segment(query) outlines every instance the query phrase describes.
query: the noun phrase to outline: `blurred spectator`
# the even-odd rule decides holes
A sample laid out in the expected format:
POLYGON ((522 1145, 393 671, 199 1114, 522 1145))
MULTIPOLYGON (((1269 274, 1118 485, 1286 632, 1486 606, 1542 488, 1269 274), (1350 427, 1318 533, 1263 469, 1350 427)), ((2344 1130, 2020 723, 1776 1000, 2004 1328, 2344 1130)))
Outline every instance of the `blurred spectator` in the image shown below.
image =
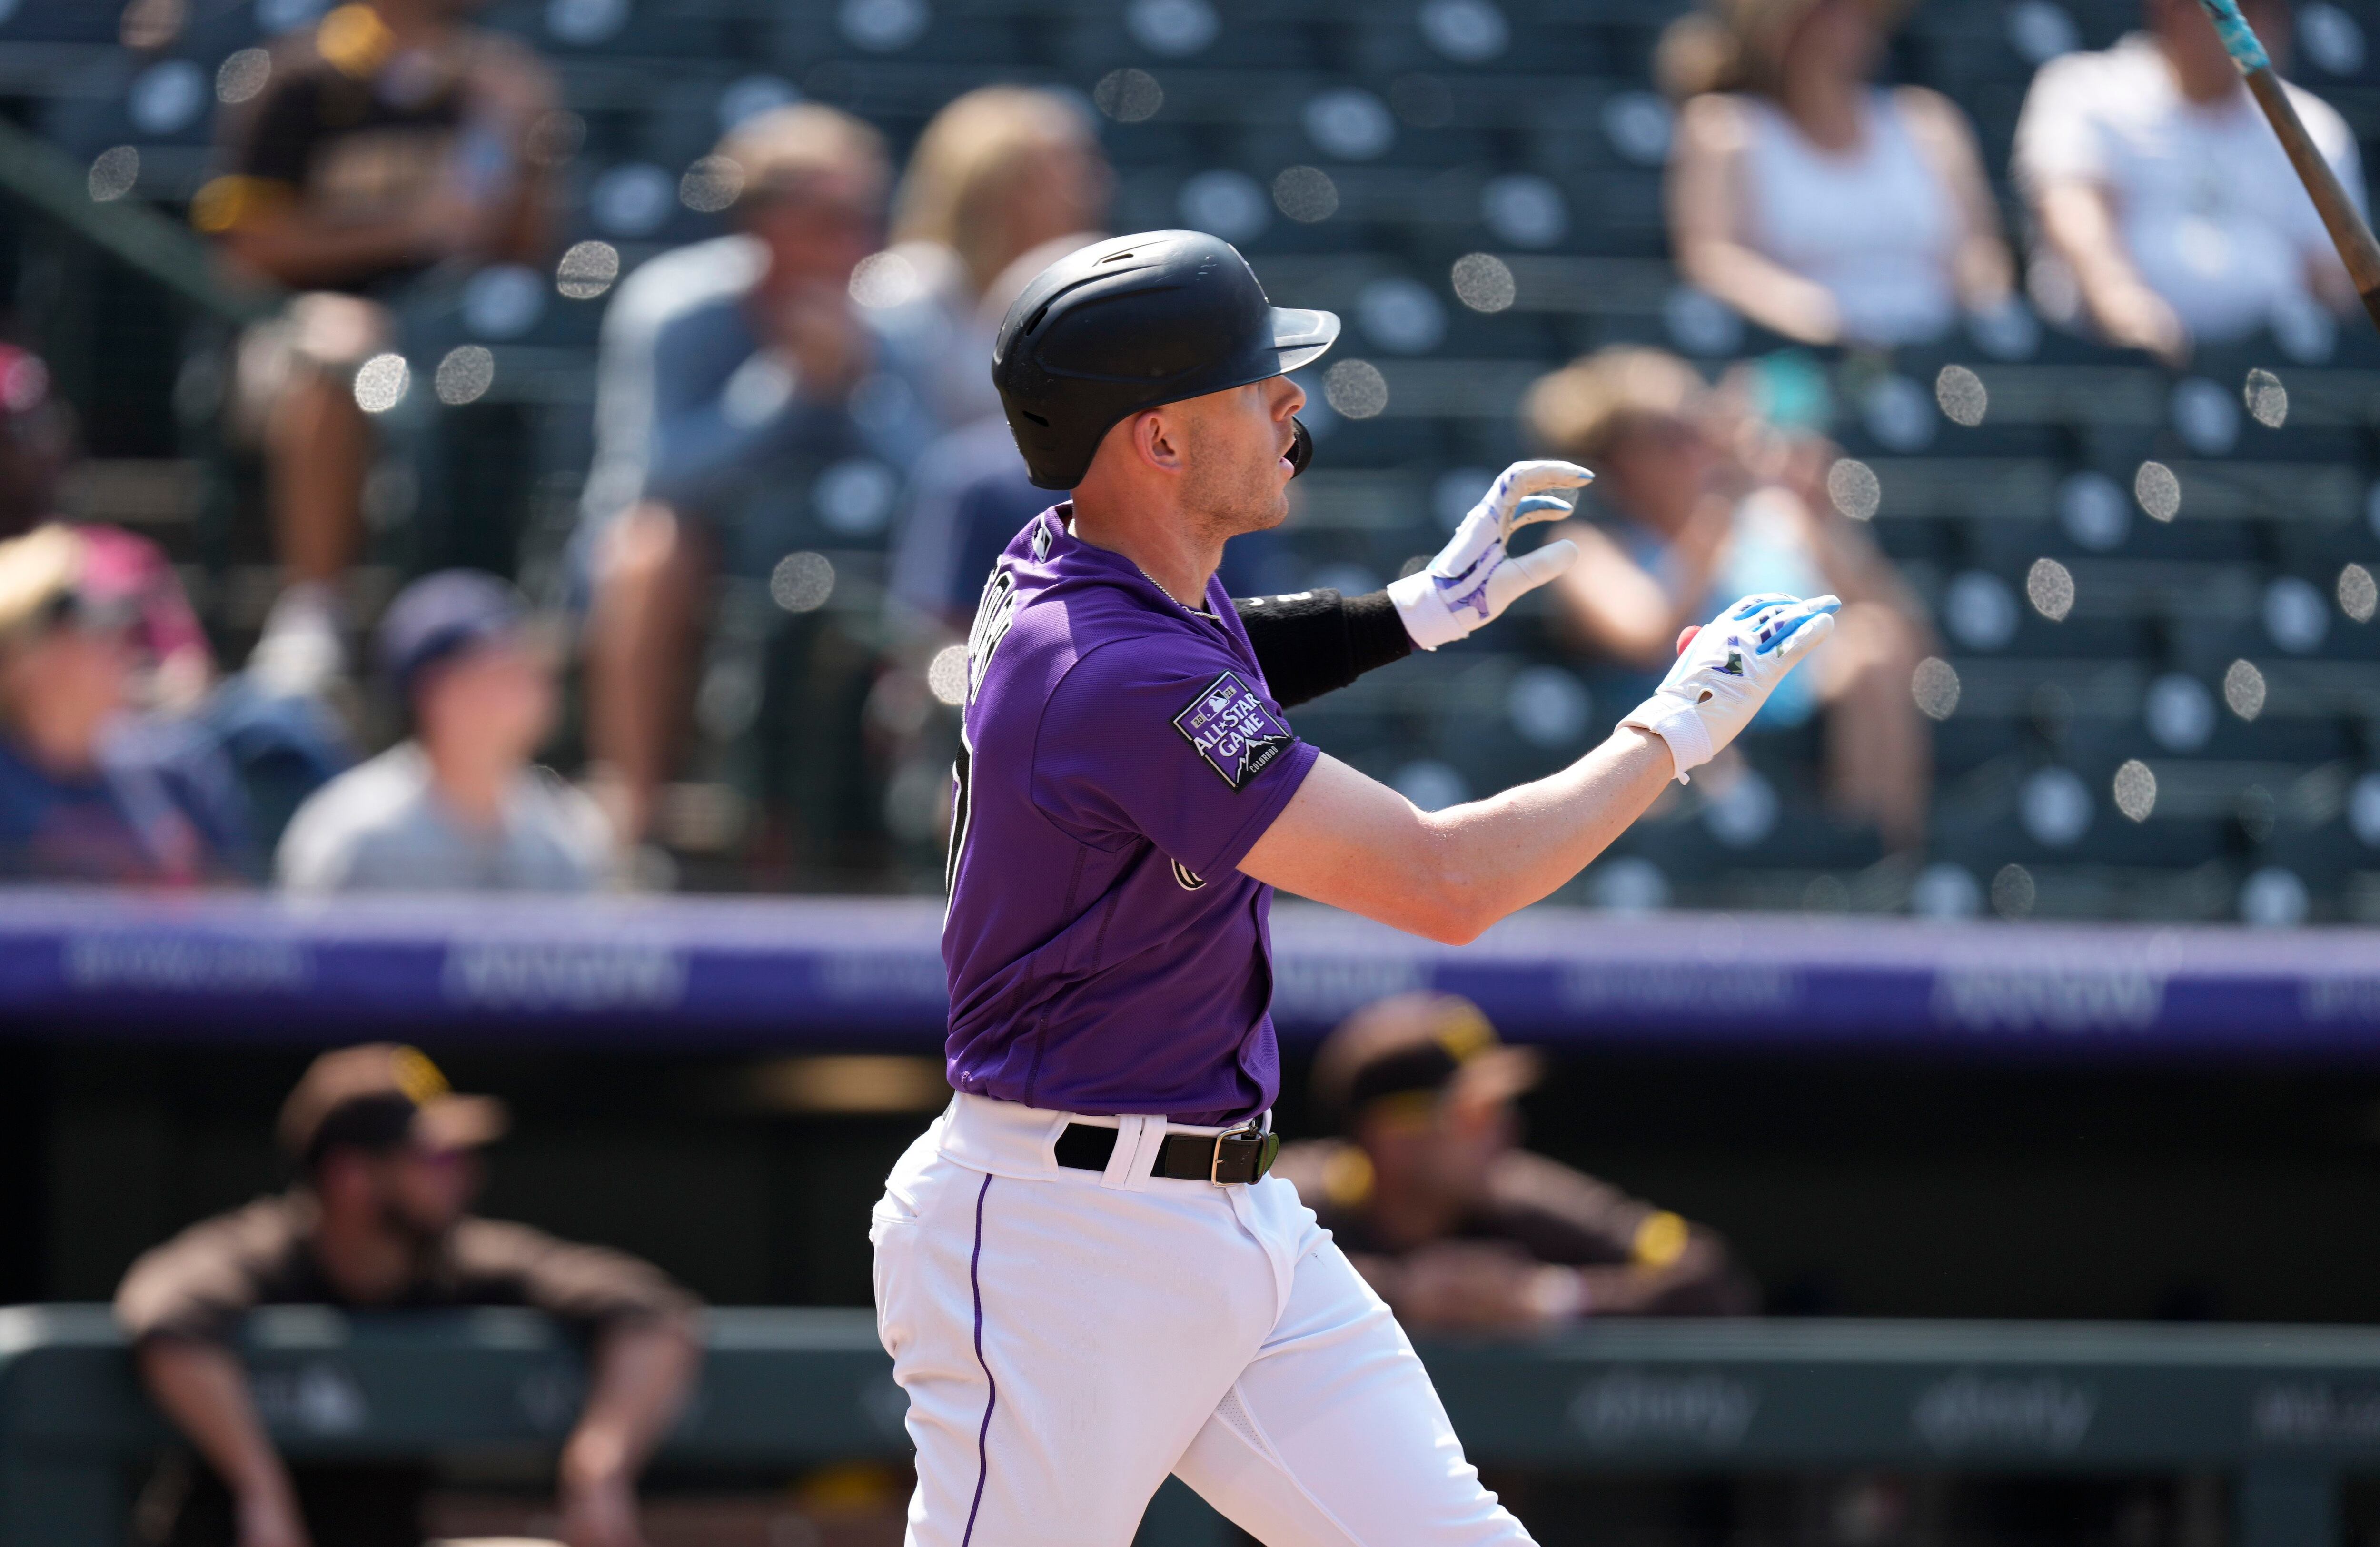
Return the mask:
MULTIPOLYGON (((351 761, 345 726, 330 705, 309 695, 285 693, 246 673, 219 681, 211 644, 175 570, 156 542, 117 527, 83 523, 73 528, 83 547, 79 588, 103 611, 123 610, 133 619, 127 638, 133 650, 128 700, 146 712, 200 721, 179 732, 196 742, 212 736, 229 756, 244 795, 260 856, 301 800, 351 761)), ((72 414, 48 395, 48 372, 39 358, 0 345, 0 536, 14 535, 55 518, 61 487, 81 456, 72 414)))
POLYGON ((554 726, 558 692, 552 653, 532 627, 526 604, 511 585, 481 573, 454 569, 418 579, 398 595, 382 620, 378 644, 382 669, 412 725, 411 737, 330 783, 298 810, 279 847, 277 869, 284 888, 307 892, 387 890, 580 892, 603 886, 611 877, 613 844, 610 827, 591 798, 529 760, 554 726))
POLYGON ((1586 464, 1598 473, 1590 499, 1611 518, 1560 529, 1581 550, 1576 566, 1553 589, 1559 607, 1589 650, 1650 672, 1666 671, 1683 627, 1706 621, 1730 601, 1754 592, 1834 593, 1844 601, 1828 651, 1774 692, 1754 725, 1769 730, 1799 725, 1825 706, 1828 796, 1843 815, 1876 824, 1888 847, 1901 852, 1922 845, 1930 798, 1931 745, 1910 688, 1927 637, 1920 608, 1866 532, 1836 511, 1823 486, 1832 450, 1820 443, 1791 444, 1728 407, 1682 359, 1658 350, 1615 346, 1582 359, 1535 384, 1523 410, 1532 434, 1549 453, 1586 464))
POLYGON ((1061 496, 1032 486, 991 388, 989 362, 999 323, 1016 295, 1048 264, 1102 235, 1114 179, 1087 120, 1076 105, 1050 91, 1001 85, 972 91, 943 108, 922 134, 901 188, 892 246, 884 259, 916 297, 896 310, 896 324, 941 337, 939 386, 948 420, 960 426, 927 450, 916 466, 911 506, 893 554, 890 585, 895 598, 963 631, 991 565, 1023 524, 1061 496))
POLYGON ((275 538, 287 585, 268 619, 253 664, 278 689, 309 691, 345 670, 347 619, 340 582, 362 543, 361 497, 374 439, 356 392, 356 372, 370 356, 400 347, 403 304, 425 275, 450 277, 481 262, 532 262, 545 250, 550 188, 531 142, 555 95, 545 67, 516 42, 463 25, 477 0, 352 0, 274 44, 263 91, 224 116, 227 172, 199 190, 191 217, 238 264, 299 292, 279 318, 249 329, 237 353, 235 421, 263 446, 275 538))
POLYGON ((74 456, 75 428, 72 413, 51 391, 51 375, 43 359, 27 350, 0 343, 0 539, 18 536, 55 515, 60 482, 74 456))
MULTIPOLYGON (((2197 0, 2143 0, 2144 32, 2129 34, 2106 52, 2071 54, 2043 66, 2031 86, 2017 128, 2011 172, 2031 205, 2038 234, 2033 288, 2044 312, 2058 323, 2090 323, 2107 341, 2180 362, 2195 339, 2233 340, 2318 301, 2343 310, 2355 305, 2355 292, 2315 210, 2197 0)), ((2355 139, 2338 112, 2308 91, 2285 87, 2316 144, 2360 206, 2365 195, 2355 139)), ((2280 68, 2294 30, 2288 0, 2244 0, 2243 11, 2280 68)))
POLYGON ((1953 103, 1928 89, 1871 85, 1895 0, 1717 0, 1716 13, 1688 16, 1665 33, 1656 65, 1666 87, 1682 102, 1670 174, 1669 202, 1673 252, 1687 278, 1763 326, 1803 342, 1884 345, 1938 337, 1966 311, 1991 311, 2010 299, 2012 266, 1970 125, 1953 103))
MULTIPOLYGON (((121 528, 86 523, 74 528, 83 548, 79 587, 103 610, 127 609, 133 620, 128 638, 134 651, 128 701, 162 715, 195 715, 221 741, 240 778, 259 843, 269 845, 298 801, 350 762, 344 728, 329 705, 310 697, 283 695, 244 674, 218 683, 212 646, 174 569, 156 542, 121 528)), ((0 537, 15 536, 55 517, 60 490, 81 455, 73 415, 49 393, 49 373, 41 359, 0 344, 0 537)))
POLYGON ((596 458, 582 511, 581 547, 593 588, 587 634, 589 739, 603 796, 629 842, 645 836, 683 732, 711 578, 718 572, 764 581, 783 557, 809 542, 879 539, 891 503, 854 511, 815 509, 824 472, 857 466, 872 478, 906 467, 938 431, 913 341, 882 326, 882 311, 850 300, 852 272, 880 239, 889 172, 880 137, 856 118, 819 104, 801 104, 762 113, 728 134, 718 152, 740 169, 742 191, 733 213, 742 231, 650 260, 623 284, 605 320, 598 382, 596 458))
POLYGON ((1026 521, 1066 496, 1033 486, 1006 420, 996 416, 976 420, 941 438, 921 457, 913 479, 911 508, 892 554, 889 588, 893 597, 917 614, 939 620, 954 634, 966 632, 994 563, 1026 521))
POLYGON ((1346 1020, 1322 1045, 1313 1073, 1314 1096, 1341 1121, 1345 1139, 1289 1145, 1276 1166, 1409 1329, 1527 1329, 1597 1315, 1742 1314, 1756 1309, 1756 1293, 1716 1235, 1574 1170, 1517 1148, 1520 1121, 1512 1102, 1539 1078, 1535 1054, 1501 1045, 1479 1008, 1459 997, 1418 993, 1381 1000, 1346 1020))
POLYGON ((292 1190, 195 1225, 133 1263, 115 1304, 149 1393, 197 1454, 170 1459, 152 1481, 139 1516, 149 1541, 189 1547, 419 1547, 431 1468, 422 1464, 283 1462, 265 1433, 233 1344, 246 1312, 259 1306, 315 1303, 361 1310, 527 1305, 577 1323, 595 1335, 588 1396, 559 1459, 561 1536, 573 1547, 638 1547, 635 1477, 682 1407, 699 1362, 695 1302, 649 1265, 612 1250, 567 1244, 528 1228, 466 1214, 482 1176, 478 1150, 502 1134, 505 1113, 492 1099, 455 1096, 431 1061, 411 1047, 356 1046, 319 1057, 284 1104, 278 1138, 300 1178, 292 1190))
POLYGON ((197 721, 149 713, 138 706, 153 688, 158 649, 146 631, 158 628, 167 647, 194 624, 155 583, 163 566, 140 541, 109 528, 81 530, 53 522, 0 543, 0 872, 15 877, 97 882, 184 882, 237 878, 249 859, 247 816, 234 769, 215 738, 197 721))
POLYGON ((862 286, 862 298, 900 309, 905 324, 931 330, 937 410, 946 423, 962 424, 1001 411, 988 367, 993 340, 1009 301, 1050 262, 1102 236, 1114 180, 1089 118, 1076 103, 1051 91, 1005 85, 982 88, 958 97, 934 116, 917 143, 895 200, 891 249, 871 266, 872 285, 862 286))

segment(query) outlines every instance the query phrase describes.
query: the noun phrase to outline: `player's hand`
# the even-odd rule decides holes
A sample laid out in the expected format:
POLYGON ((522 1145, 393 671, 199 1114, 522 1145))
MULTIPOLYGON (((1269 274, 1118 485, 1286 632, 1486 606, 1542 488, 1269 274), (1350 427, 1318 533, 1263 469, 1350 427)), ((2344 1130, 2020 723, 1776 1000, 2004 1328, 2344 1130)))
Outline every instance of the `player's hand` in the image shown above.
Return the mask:
MULTIPOLYGON (((1545 1268, 1517 1248, 1501 1242, 1442 1241, 1418 1249, 1398 1264, 1394 1309, 1408 1328, 1443 1330, 1505 1330, 1535 1326, 1551 1319, 1544 1304, 1545 1268)), ((1563 1271, 1563 1275, 1574 1282, 1576 1274, 1563 1271)))
POLYGON ((242 1490, 236 1498, 237 1541, 240 1547, 310 1547, 310 1541, 294 1495, 285 1485, 277 1489, 255 1488, 242 1490))
POLYGON ((1572 507, 1549 491, 1583 487, 1594 478, 1589 470, 1565 461, 1538 460, 1515 463, 1496 480, 1482 501, 1467 513, 1449 543, 1427 567, 1387 587, 1409 635, 1423 649, 1431 650, 1466 636, 1501 614, 1515 598, 1567 571, 1577 556, 1575 545, 1564 540, 1548 543, 1525 555, 1512 557, 1507 551, 1512 534, 1521 526, 1564 517, 1572 507))
POLYGON ((1744 728, 1785 674, 1832 634, 1840 601, 1830 594, 1805 601, 1778 593, 1746 596, 1722 612, 1711 624, 1689 629, 1680 637, 1678 660, 1655 694, 1621 721, 1658 735, 1670 749, 1679 781, 1730 743, 1744 728))
POLYGON ((565 1486, 561 1494, 560 1535, 568 1547, 646 1547, 640 1528, 633 1483, 624 1476, 614 1474, 565 1486))

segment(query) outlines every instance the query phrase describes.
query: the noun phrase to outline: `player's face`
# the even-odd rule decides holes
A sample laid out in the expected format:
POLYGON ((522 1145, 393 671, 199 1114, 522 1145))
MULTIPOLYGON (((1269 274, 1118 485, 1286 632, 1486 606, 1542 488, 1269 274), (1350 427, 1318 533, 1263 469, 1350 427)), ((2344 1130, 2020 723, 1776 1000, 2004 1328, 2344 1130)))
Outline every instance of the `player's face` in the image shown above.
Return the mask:
POLYGON ((477 1191, 481 1170, 475 1151, 427 1146, 416 1143, 396 1150, 384 1160, 380 1180, 382 1207, 389 1218, 406 1229, 424 1236, 438 1236, 457 1223, 477 1191))
POLYGON ((1357 1124, 1356 1139, 1372 1161, 1381 1190, 1464 1205, 1483 1194, 1492 1166, 1515 1142, 1518 1123, 1509 1102, 1447 1096, 1414 1102, 1383 1100, 1357 1124))
POLYGON ((1286 486, 1294 470, 1286 456, 1294 439, 1291 420, 1305 401, 1302 389, 1282 376, 1189 400, 1185 426, 1189 441, 1182 495, 1186 514, 1227 536, 1269 530, 1285 521, 1288 511, 1286 486))

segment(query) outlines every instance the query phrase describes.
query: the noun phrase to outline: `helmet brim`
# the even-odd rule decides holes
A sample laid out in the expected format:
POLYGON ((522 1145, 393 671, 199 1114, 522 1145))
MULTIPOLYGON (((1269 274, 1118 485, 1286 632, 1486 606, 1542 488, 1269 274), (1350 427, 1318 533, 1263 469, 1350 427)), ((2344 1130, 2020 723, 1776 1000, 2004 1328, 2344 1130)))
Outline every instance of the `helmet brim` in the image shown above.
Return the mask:
POLYGON ((1338 338, 1342 326, 1341 318, 1330 311, 1275 307, 1271 309, 1272 347, 1280 351, 1279 369, 1283 374, 1302 368, 1323 355, 1338 338))

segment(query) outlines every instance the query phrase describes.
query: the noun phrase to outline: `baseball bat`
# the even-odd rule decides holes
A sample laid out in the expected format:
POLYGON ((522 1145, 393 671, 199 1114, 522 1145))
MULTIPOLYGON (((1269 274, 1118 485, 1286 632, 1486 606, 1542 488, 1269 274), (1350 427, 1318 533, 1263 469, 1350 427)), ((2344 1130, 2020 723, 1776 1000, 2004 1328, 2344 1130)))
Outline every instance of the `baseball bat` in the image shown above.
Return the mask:
POLYGON ((2313 140, 2272 68, 2266 52, 2233 0, 2200 1, 2312 199, 2376 328, 2380 326, 2380 244, 2313 140))

